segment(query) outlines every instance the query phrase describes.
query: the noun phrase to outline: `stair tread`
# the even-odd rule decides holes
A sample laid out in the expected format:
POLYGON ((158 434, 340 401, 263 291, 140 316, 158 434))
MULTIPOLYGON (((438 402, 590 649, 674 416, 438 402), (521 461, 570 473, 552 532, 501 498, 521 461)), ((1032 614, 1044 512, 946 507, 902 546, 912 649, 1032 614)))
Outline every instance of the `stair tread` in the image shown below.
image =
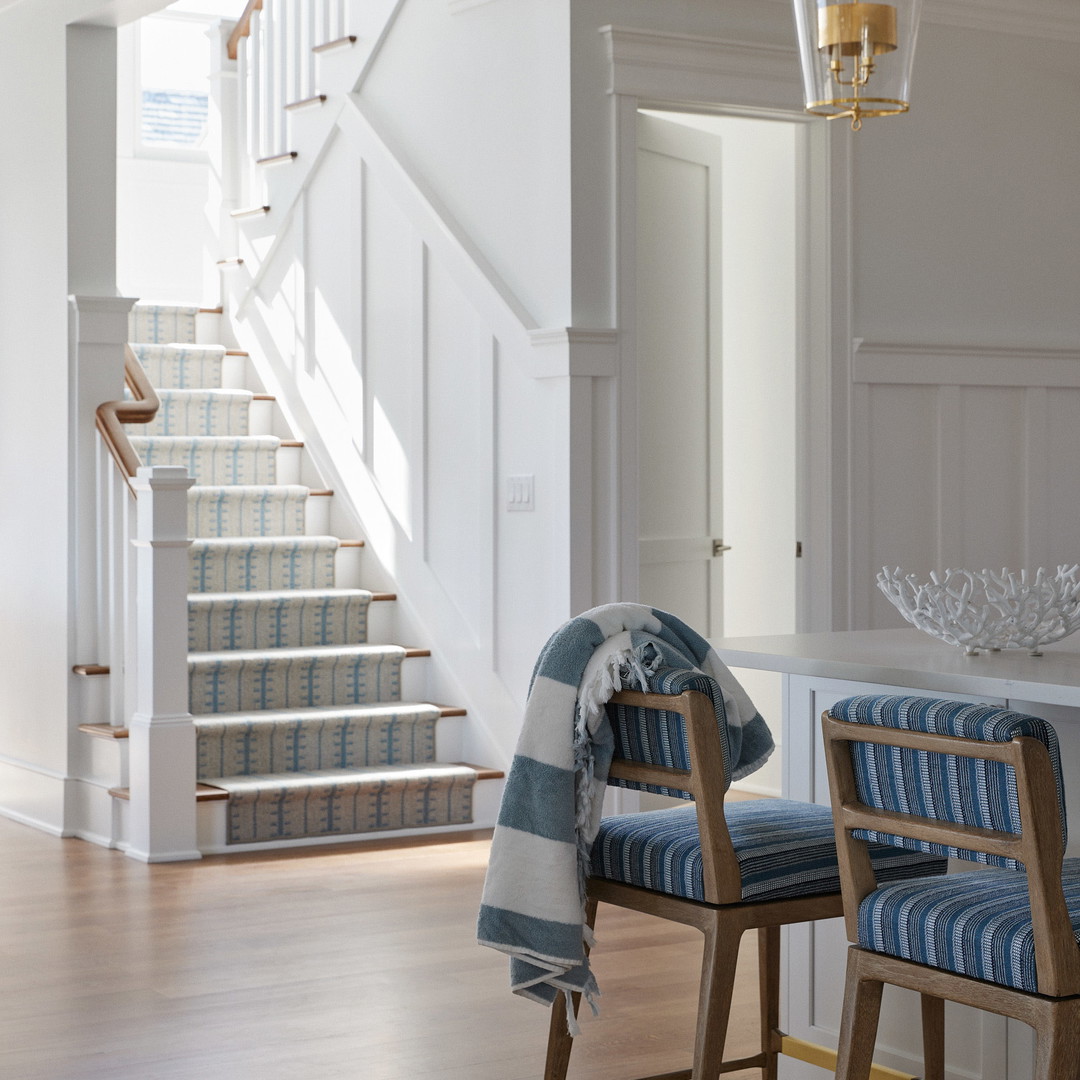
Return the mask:
POLYGON ((159 435, 155 436, 129 436, 132 443, 147 441, 151 439, 166 444, 180 445, 184 443, 191 443, 212 444, 222 446, 239 443, 246 444, 252 446, 277 448, 285 444, 285 440, 273 435, 159 435))
POLYGON ((245 603, 254 604, 270 600, 285 599, 319 599, 325 597, 333 598, 370 597, 372 601, 384 601, 396 599, 396 594, 392 593, 374 592, 360 588, 328 586, 321 588, 310 588, 259 590, 245 590, 214 592, 191 592, 188 597, 189 603, 245 603))
MULTIPOLYGON (((227 723, 263 724, 286 723, 302 723, 307 720, 332 719, 341 716, 377 716, 384 713, 400 714, 414 708, 427 707, 437 709, 441 717, 455 717, 467 715, 466 709, 453 706, 441 706, 423 702, 384 702, 367 705, 310 707, 230 713, 197 714, 192 717, 197 729, 200 724, 227 723)), ((81 732, 96 737, 112 740, 121 740, 129 738, 129 728, 105 724, 83 724, 78 726, 81 732)), ((480 770, 481 766, 472 766, 480 770)))
POLYGON ((330 782, 340 782, 349 780, 376 782, 384 778, 409 776, 458 775, 465 777, 476 774, 477 770, 471 766, 459 763, 430 762, 426 763, 397 764, 321 769, 290 773, 252 774, 241 776, 209 777, 200 782, 207 786, 239 791, 262 787, 301 789, 330 782))
POLYGON ((216 491, 225 494, 233 494, 241 496, 247 494, 255 494, 269 491, 289 494, 294 493, 302 493, 311 494, 312 490, 308 486, 300 484, 197 484, 189 489, 189 494, 202 494, 216 491))
POLYGON ((347 644, 343 645, 288 647, 268 649, 236 650, 219 650, 204 652, 188 652, 189 665, 193 663, 240 663, 249 662, 257 658, 271 659, 332 657, 336 655, 356 655, 385 653, 402 655, 406 658, 430 656, 429 650, 392 644, 347 644))
POLYGON ((193 717, 196 726, 226 723, 262 724, 291 723, 339 718, 344 716, 367 717, 404 713, 414 709, 435 710, 442 716, 460 715, 457 709, 426 702, 393 702, 331 706, 313 706, 205 714, 198 714, 193 717))
POLYGON ((218 547, 279 546, 287 543, 301 547, 323 547, 329 542, 339 546, 346 542, 337 537, 327 534, 306 535, 246 536, 202 537, 194 538, 192 542, 193 546, 218 547))
MULTIPOLYGON (((505 772, 499 769, 461 762, 449 763, 436 762, 412 766, 379 766, 357 769, 333 769, 294 774, 261 774, 257 777, 233 777, 213 778, 197 783, 195 793, 196 801, 226 801, 229 793, 227 785, 231 782, 235 787, 241 787, 239 781, 259 779, 277 783, 281 777, 290 777, 292 782, 287 785, 296 788, 312 785, 337 777, 377 778, 380 773, 385 776, 420 775, 467 775, 471 772, 478 781, 505 778, 505 772)), ((122 800, 130 800, 130 787, 115 787, 109 789, 109 795, 122 800)))
POLYGON ((175 398, 184 397, 188 398, 205 397, 244 400, 248 401, 256 399, 257 394, 253 391, 241 388, 207 387, 177 387, 173 388, 155 387, 160 398, 175 398))

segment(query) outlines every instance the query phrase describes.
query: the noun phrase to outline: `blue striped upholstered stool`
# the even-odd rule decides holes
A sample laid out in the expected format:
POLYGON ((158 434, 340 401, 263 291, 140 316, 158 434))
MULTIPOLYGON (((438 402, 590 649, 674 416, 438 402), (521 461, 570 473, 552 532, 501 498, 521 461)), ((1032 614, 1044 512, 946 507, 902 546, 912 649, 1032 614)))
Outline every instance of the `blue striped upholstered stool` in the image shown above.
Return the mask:
MULTIPOLYGON (((831 811, 825 806, 771 799, 725 803, 731 755, 720 688, 700 672, 667 670, 652 680, 664 693, 621 692, 608 707, 616 747, 608 782, 695 800, 681 807, 604 818, 592 848, 588 898, 591 919, 600 901, 697 927, 705 936, 693 1068, 664 1074, 665 1079, 716 1080, 721 1072, 758 1068, 766 1080, 775 1080, 779 1053, 801 1054, 797 1043, 779 1032, 780 926, 841 914, 840 881, 831 811), (762 1027, 760 1051, 748 1058, 724 1062, 723 1055, 740 938, 749 928, 758 930, 762 1027)), ((875 844, 873 863, 883 882, 945 872, 945 858, 875 844)), ((573 1040, 567 1031, 564 999, 560 996, 553 1007, 545 1080, 564 1080, 573 1040)))
POLYGON ((944 1080, 944 999, 1020 1019, 1036 1029, 1036 1080, 1080 1080, 1080 859, 1063 860, 1066 832, 1064 797, 1056 733, 1044 720, 995 707, 922 698, 889 696, 846 698, 824 715, 823 724, 842 877, 845 919, 851 943, 837 1073, 838 1080, 866 1080, 884 982, 922 993, 926 1080, 944 1080), (993 868, 925 880, 880 884, 875 882, 867 849, 881 843, 982 863, 993 868))

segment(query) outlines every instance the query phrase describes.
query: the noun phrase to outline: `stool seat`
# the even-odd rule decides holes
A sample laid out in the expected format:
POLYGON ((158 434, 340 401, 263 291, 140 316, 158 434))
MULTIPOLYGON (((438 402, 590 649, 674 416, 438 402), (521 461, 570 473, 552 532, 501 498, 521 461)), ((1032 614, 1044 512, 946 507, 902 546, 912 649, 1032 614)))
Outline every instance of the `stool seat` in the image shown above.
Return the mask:
MULTIPOLYGON (((858 910, 859 945, 863 948, 1033 993, 1038 992, 1034 931, 1027 875, 1009 870, 989 870, 954 874, 934 882, 905 882, 881 887, 864 899, 858 910)), ((1062 885, 1075 937, 1080 941, 1080 858, 1063 860, 1062 885)))
MULTIPOLYGON (((835 893, 841 888, 832 815, 829 806, 772 798, 725 803, 725 818, 741 876, 743 901, 763 901, 835 893)), ((697 901, 705 901, 702 851, 696 808, 687 806, 610 817, 602 820, 592 851, 591 875, 697 901)), ((877 844, 871 846, 871 859, 879 882, 946 873, 947 860, 877 844)))

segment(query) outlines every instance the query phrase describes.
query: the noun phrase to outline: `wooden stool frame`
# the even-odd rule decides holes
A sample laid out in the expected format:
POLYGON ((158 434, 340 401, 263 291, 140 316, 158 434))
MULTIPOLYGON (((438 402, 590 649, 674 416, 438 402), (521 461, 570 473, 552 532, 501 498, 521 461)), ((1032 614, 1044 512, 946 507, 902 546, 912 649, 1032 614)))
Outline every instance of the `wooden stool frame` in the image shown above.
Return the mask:
POLYGON ((1020 1020, 1036 1029, 1035 1080, 1080 1080, 1080 956, 1062 891, 1061 868, 1064 854, 1055 775, 1047 747, 1036 738, 1019 737, 1006 744, 850 723, 824 712, 822 722, 836 833, 849 952, 836 1080, 867 1080, 875 1040, 883 983, 901 986, 922 994, 924 1080, 944 1080, 944 1000, 950 1000, 1020 1020), (867 950, 858 946, 858 908, 876 886, 865 841, 851 835, 857 828, 1018 859, 1026 866, 1034 934, 1039 993, 1030 993, 867 950), (1002 762, 1015 770, 1022 833, 1009 833, 870 808, 858 800, 849 744, 868 743, 1002 762))
MULTIPOLYGON (((706 694, 694 690, 673 696, 624 690, 613 697, 611 703, 681 714, 684 719, 692 769, 686 771, 620 759, 612 762, 608 780, 620 779, 688 791, 694 796, 701 839, 705 901, 701 902, 594 877, 587 885, 587 919, 593 925, 598 903, 610 904, 695 927, 705 936, 692 1067, 640 1080, 715 1080, 723 1073, 759 1067, 763 1080, 777 1080, 777 1056, 782 1053, 815 1063, 835 1057, 829 1050, 787 1038, 779 1028, 780 926, 841 916, 843 908, 840 893, 761 902, 742 902, 738 862, 724 816, 725 780, 720 738, 713 704, 706 694), (758 930, 759 970, 760 1050, 752 1056, 724 1062, 723 1057, 741 934, 750 929, 758 930)), ((565 997, 559 996, 552 1009, 544 1080, 565 1080, 573 1041, 567 1029, 565 997)), ((875 1067, 874 1078, 901 1078, 904 1074, 875 1067)), ((573 1010, 577 1013, 580 995, 573 995, 573 1010)))

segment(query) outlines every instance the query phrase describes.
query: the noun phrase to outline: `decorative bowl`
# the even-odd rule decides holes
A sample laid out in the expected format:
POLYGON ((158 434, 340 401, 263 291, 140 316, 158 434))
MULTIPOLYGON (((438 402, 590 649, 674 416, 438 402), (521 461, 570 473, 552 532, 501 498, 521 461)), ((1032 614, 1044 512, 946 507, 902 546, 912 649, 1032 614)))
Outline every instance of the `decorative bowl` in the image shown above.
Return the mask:
POLYGON ((920 582, 915 575, 898 568, 883 568, 876 578, 880 589, 909 623, 938 639, 963 648, 969 656, 985 650, 1026 649, 1034 656, 1041 655, 1040 646, 1063 638, 1080 628, 1080 565, 1058 566, 1054 572, 1041 567, 1033 573, 1003 569, 999 572, 948 569, 941 576, 931 571, 929 582, 920 582))

